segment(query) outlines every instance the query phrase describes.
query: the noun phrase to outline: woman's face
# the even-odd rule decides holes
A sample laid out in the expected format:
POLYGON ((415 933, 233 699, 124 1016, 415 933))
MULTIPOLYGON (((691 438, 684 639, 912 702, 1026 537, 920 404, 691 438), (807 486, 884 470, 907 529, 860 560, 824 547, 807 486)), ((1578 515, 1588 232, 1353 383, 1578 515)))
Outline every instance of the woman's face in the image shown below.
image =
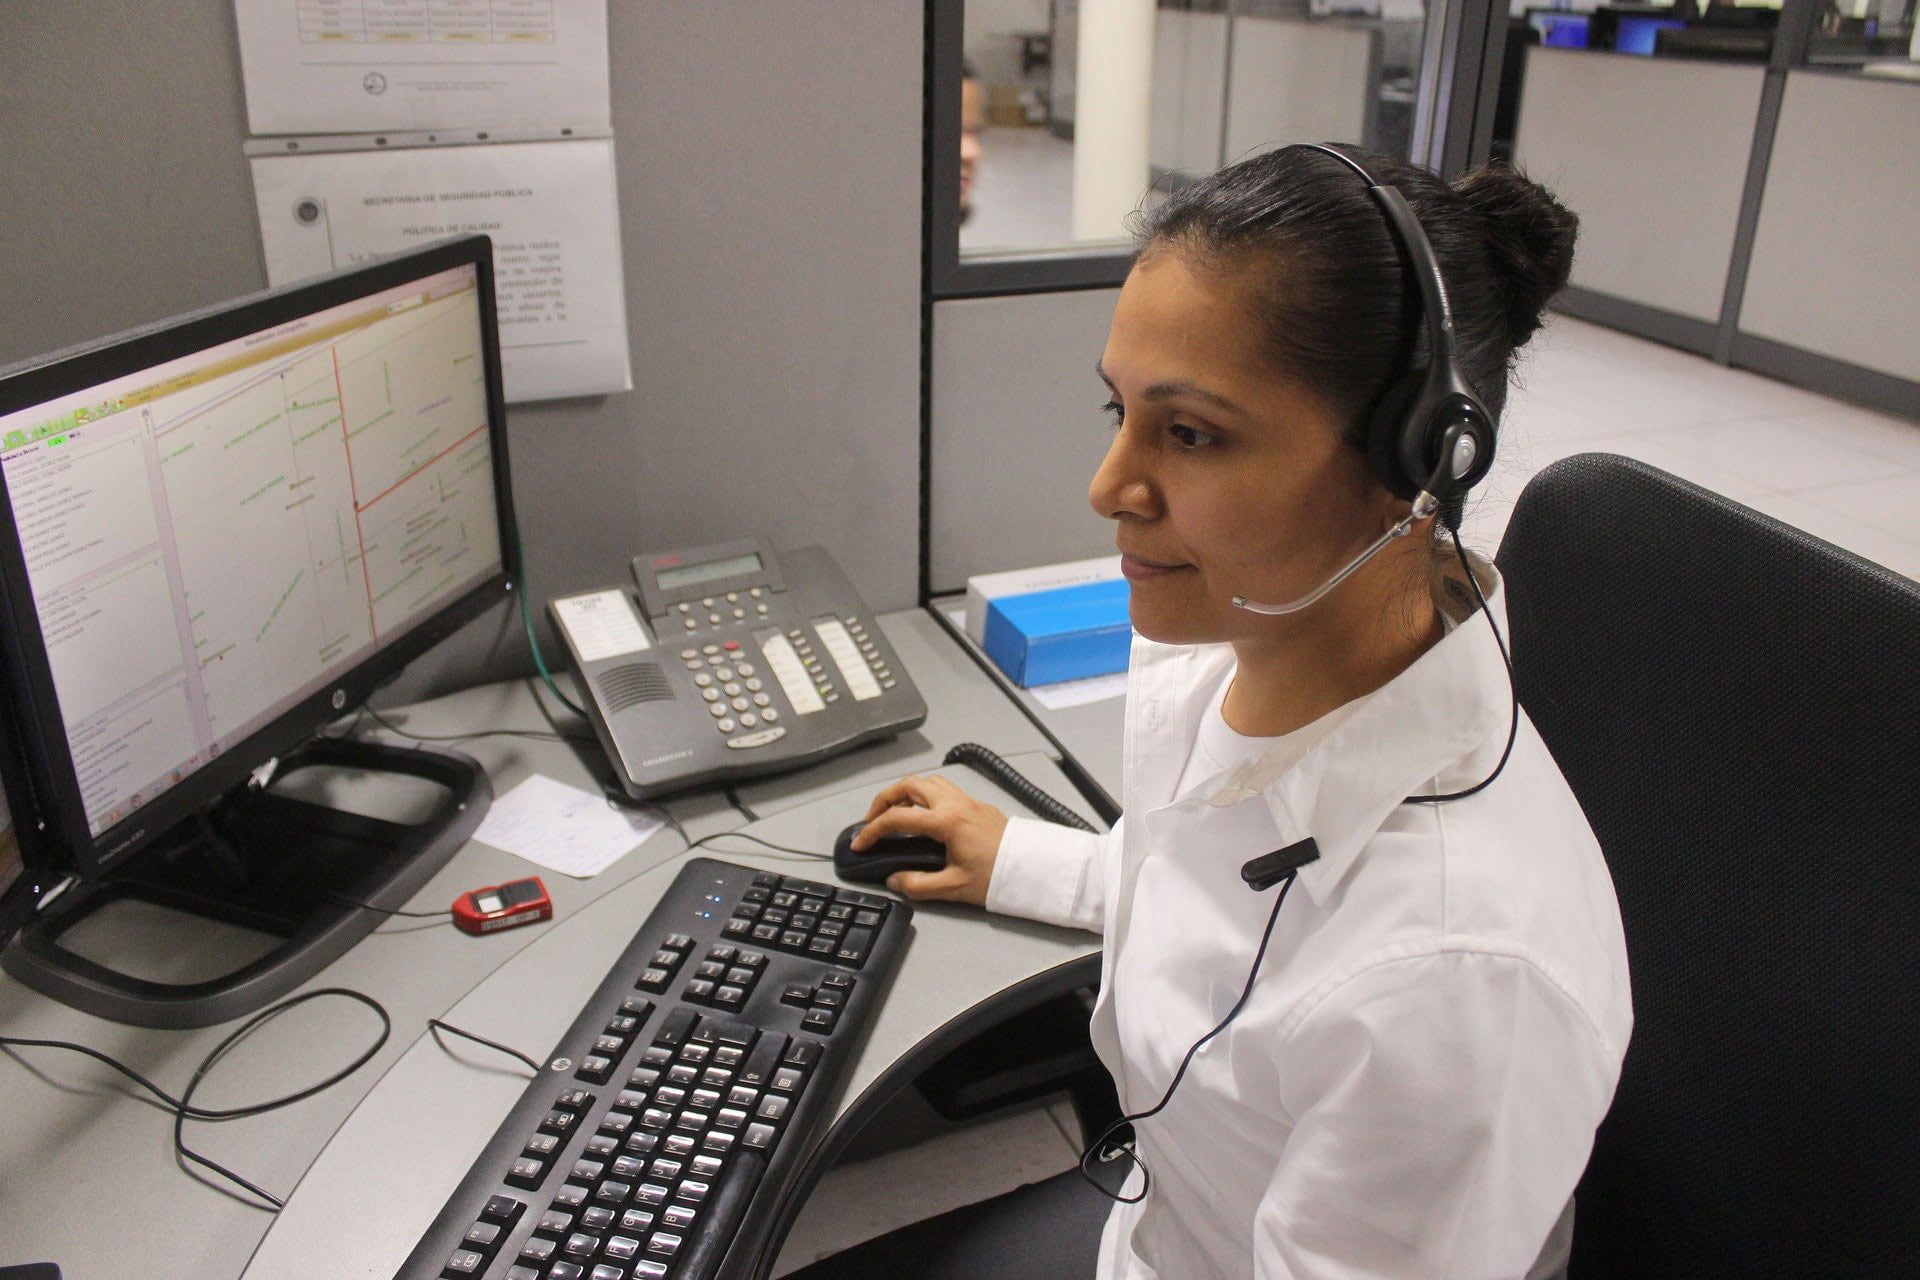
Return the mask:
MULTIPOLYGON (((1292 619, 1263 618, 1232 606, 1232 596, 1276 604, 1296 599, 1318 587, 1396 519, 1393 497, 1369 478, 1364 458, 1341 440, 1339 423, 1311 391, 1274 371, 1259 349, 1258 326, 1230 283, 1210 271, 1194 271, 1181 252, 1163 245, 1136 264, 1122 290, 1099 369, 1110 390, 1117 434, 1089 489, 1092 506, 1117 524, 1115 538, 1131 588, 1131 620, 1141 635, 1167 643, 1227 642, 1273 635, 1276 627, 1312 625, 1320 605, 1292 619)), ((1361 576, 1388 566, 1377 558, 1341 590, 1361 589, 1361 576)))

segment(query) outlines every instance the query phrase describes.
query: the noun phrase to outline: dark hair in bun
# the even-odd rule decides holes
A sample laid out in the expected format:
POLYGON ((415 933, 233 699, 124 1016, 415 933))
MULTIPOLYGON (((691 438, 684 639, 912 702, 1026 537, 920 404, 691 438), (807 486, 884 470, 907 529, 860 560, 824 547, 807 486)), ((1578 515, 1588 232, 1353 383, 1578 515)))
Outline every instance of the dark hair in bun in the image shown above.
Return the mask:
MULTIPOLYGON (((1380 210, 1356 174, 1333 158, 1314 151, 1284 148, 1254 156, 1184 187, 1145 217, 1138 232, 1142 260, 1170 248, 1239 285, 1276 368, 1314 389, 1349 425, 1349 439, 1362 450, 1369 413, 1389 386, 1412 364, 1425 362, 1426 339, 1419 290, 1380 210)), ((1380 153, 1341 147, 1407 198, 1432 243, 1453 309, 1461 370, 1491 413, 1500 414, 1515 353, 1541 325, 1546 303, 1568 280, 1579 220, 1546 190, 1506 164, 1490 164, 1448 184, 1428 170, 1380 153)))

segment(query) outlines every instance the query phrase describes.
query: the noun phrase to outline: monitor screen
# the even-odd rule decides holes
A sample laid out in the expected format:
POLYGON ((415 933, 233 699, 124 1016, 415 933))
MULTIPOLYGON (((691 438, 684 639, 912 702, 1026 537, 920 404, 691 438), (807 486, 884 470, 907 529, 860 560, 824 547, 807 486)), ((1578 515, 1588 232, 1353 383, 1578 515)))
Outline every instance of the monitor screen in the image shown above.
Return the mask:
POLYGON ((1583 48, 1587 46, 1589 18, 1584 14, 1534 12, 1528 20, 1541 34, 1543 46, 1559 48, 1583 48))
POLYGON ((13 405, 0 381, 0 465, 14 536, 8 585, 14 619, 37 621, 38 645, 24 645, 30 682, 38 651, 55 709, 38 708, 40 725, 57 724, 56 783, 67 759, 87 835, 98 839, 320 694, 308 732, 329 717, 324 693, 505 571, 497 342, 490 344, 490 276, 484 264, 426 252, 410 261, 268 296, 219 316, 191 318, 172 332, 144 332, 81 357, 106 376, 86 381, 68 360, 58 395, 13 405))
POLYGON ((1650 56, 1654 51, 1658 32, 1663 29, 1683 29, 1687 23, 1679 19, 1629 15, 1620 15, 1613 49, 1618 52, 1650 56))

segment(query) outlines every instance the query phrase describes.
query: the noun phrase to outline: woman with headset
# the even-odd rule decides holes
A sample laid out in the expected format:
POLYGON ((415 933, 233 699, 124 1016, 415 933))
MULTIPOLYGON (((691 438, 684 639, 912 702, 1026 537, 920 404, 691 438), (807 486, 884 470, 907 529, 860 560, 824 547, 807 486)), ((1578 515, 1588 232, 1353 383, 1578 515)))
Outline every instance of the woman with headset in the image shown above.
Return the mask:
MULTIPOLYGON (((1124 1176, 1105 1199, 1057 1199, 1052 1237, 1073 1259, 1005 1245, 977 1276, 1065 1274, 1134 1280, 1215 1277, 1524 1277, 1564 1268, 1574 1188, 1613 1092, 1632 1022, 1625 952, 1610 876, 1578 804, 1513 696, 1498 574, 1453 535, 1466 489, 1485 474, 1514 356, 1569 273, 1576 219, 1544 190, 1506 167, 1487 167, 1450 184, 1408 163, 1347 148, 1289 147, 1239 163, 1177 193, 1148 219, 1099 364, 1116 433, 1089 496, 1115 527, 1136 628, 1125 726, 1123 820, 1103 836, 1005 815, 939 778, 907 778, 877 795, 856 849, 889 834, 929 834, 947 845, 945 870, 893 876, 894 890, 1103 932, 1105 973, 1091 1033, 1133 1124, 1134 1143, 1096 1142, 1082 1169, 1124 1176), (1098 1247, 1063 1219, 1105 1217, 1098 1247)), ((918 1275, 949 1275, 939 1257, 969 1253, 951 1230, 919 1254, 918 1275)), ((820 1275, 858 1274, 858 1251, 821 1265, 820 1275)))

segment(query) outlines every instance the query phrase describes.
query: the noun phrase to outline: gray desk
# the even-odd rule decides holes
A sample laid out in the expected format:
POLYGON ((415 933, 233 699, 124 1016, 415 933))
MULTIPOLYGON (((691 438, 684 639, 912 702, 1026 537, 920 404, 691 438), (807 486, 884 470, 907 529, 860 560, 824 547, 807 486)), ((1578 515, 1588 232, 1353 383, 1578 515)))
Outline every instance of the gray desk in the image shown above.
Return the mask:
MULTIPOLYGON (((685 857, 675 836, 663 830, 592 881, 545 876, 556 905, 556 922, 478 940, 431 921, 386 924, 308 985, 349 987, 378 997, 394 1019, 394 1035, 375 1060, 345 1083, 299 1105, 248 1120, 189 1126, 189 1144, 290 1200, 278 1219, 240 1204, 175 1167, 169 1115, 140 1099, 106 1068, 48 1049, 0 1058, 8 1121, 0 1131, 0 1263, 54 1259, 71 1280, 390 1276, 525 1084, 525 1068, 476 1047, 443 1050, 421 1033, 434 1015, 541 1056, 553 1043, 685 857)), ((813 1169, 815 1174, 893 1091, 986 1019, 1087 981, 1098 971, 1095 937, 952 907, 921 909, 905 967, 868 1040, 813 1169)), ((818 769, 749 787, 747 801, 768 817, 750 830, 784 844, 817 848, 862 811, 874 787, 904 772, 931 770, 951 743, 971 738, 1002 752, 1078 809, 1077 797, 1038 752, 1045 741, 931 617, 917 610, 883 617, 882 625, 928 701, 930 718, 920 731, 857 751, 818 769)), ((351 1061, 377 1030, 372 1014, 344 1000, 316 1000, 265 1026, 209 1076, 196 1102, 221 1107, 292 1091, 351 1061)), ((229 1028, 164 1033, 121 1026, 71 1012, 0 976, 0 1030, 9 1035, 70 1039, 101 1049, 173 1090, 229 1028)), ((391 716, 420 734, 546 727, 527 685, 483 686, 391 716)), ((535 771, 589 787, 598 752, 559 742, 487 737, 458 745, 485 764, 500 793, 535 771)), ((471 843, 414 898, 414 909, 437 909, 465 889, 527 873, 524 861, 471 843)), ((739 819, 718 796, 699 794, 672 805, 694 837, 739 826, 739 819)), ((165 939, 165 921, 117 919, 94 945, 134 955, 165 939)), ((788 872, 802 864, 720 841, 708 854, 788 872)), ((243 940, 209 934, 207 952, 238 953, 243 940)), ((802 875, 830 879, 830 865, 806 861, 802 875)), ((956 780, 982 796, 993 789, 970 775, 956 780)))

